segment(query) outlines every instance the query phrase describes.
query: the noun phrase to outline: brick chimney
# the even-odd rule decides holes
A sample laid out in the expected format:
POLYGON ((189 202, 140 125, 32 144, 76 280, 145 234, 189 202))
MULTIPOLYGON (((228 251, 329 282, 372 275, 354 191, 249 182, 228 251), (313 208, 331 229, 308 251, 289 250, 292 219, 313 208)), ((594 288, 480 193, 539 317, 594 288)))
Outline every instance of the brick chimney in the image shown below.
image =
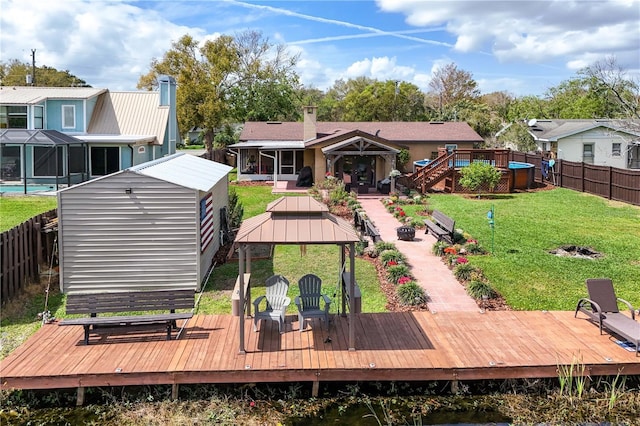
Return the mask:
POLYGON ((303 140, 306 141, 317 138, 316 123, 316 119, 317 107, 313 106, 305 106, 303 111, 304 119, 304 127, 303 140))

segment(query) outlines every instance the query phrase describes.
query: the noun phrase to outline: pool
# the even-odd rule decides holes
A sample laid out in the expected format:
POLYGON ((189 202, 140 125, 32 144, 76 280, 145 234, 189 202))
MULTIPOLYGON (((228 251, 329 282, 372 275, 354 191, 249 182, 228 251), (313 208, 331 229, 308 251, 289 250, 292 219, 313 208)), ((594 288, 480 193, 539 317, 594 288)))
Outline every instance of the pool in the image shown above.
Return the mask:
POLYGON ((31 194, 36 193, 42 193, 55 194, 55 185, 33 184, 27 184, 25 193, 25 186, 21 184, 0 184, 0 193, 15 194, 23 194, 27 193, 31 194))
POLYGON ((512 189, 528 189, 534 186, 535 171, 535 165, 530 163, 521 162, 513 161, 509 161, 509 168, 512 172, 512 189))

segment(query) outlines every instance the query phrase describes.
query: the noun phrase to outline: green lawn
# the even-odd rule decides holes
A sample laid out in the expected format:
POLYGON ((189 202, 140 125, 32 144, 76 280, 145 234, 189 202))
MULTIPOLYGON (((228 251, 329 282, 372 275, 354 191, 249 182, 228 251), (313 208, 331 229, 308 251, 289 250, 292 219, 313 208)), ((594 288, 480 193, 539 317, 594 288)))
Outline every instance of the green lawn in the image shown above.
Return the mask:
MULTIPOLYGON (((587 278, 608 277, 613 280, 618 296, 628 300, 636 307, 640 305, 640 208, 626 204, 610 202, 603 198, 559 188, 547 191, 499 195, 491 199, 477 199, 457 195, 441 194, 429 196, 429 207, 442 211, 456 220, 456 227, 470 234, 488 249, 492 249, 492 233, 488 224, 487 213, 493 205, 495 212, 494 255, 470 257, 470 263, 481 268, 491 283, 505 298, 509 305, 518 310, 573 310, 579 298, 587 296, 584 282, 587 278), (557 257, 547 252, 564 244, 591 247, 604 255, 596 260, 557 257)), ((410 216, 418 207, 406 206, 405 210, 410 216)))
POLYGON ((57 198, 49 196, 12 196, 8 197, 0 197, 0 232, 3 232, 14 227, 23 222, 39 214, 50 210, 56 208, 57 204, 57 198))

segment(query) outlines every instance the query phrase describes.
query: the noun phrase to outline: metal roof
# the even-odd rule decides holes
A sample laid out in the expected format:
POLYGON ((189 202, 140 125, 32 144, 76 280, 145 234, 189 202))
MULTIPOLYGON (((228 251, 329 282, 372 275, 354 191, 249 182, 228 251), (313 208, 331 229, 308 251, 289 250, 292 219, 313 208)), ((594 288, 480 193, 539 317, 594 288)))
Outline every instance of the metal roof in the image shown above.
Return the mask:
POLYGON ((103 89, 80 87, 45 87, 23 86, 0 86, 0 104, 11 104, 15 105, 38 104, 48 99, 90 99, 108 90, 103 89))
POLYGON ((7 144, 32 145, 66 145, 83 144, 84 141, 56 130, 38 130, 16 129, 5 129, 0 131, 0 144, 7 144))
POLYGON ((335 244, 354 243, 359 241, 359 237, 349 222, 330 213, 322 207, 318 205, 316 200, 310 201, 308 197, 282 197, 268 205, 271 210, 243 221, 233 244, 269 243, 274 244, 335 244))
POLYGON ((169 117, 169 106, 160 106, 159 92, 141 92, 108 92, 98 100, 87 129, 87 133, 93 135, 122 135, 134 141, 141 138, 147 138, 151 135, 155 137, 157 144, 163 143, 169 117))
POLYGON ((528 128, 529 132, 536 140, 553 141, 591 130, 598 127, 603 127, 637 136, 640 135, 632 126, 632 120, 584 119, 556 119, 552 120, 537 120, 528 128))
POLYGON ((222 179, 227 179, 228 174, 232 169, 232 167, 192 155, 181 153, 178 153, 156 160, 148 162, 125 169, 135 173, 152 177, 179 185, 184 187, 198 190, 206 192, 212 188, 222 179))

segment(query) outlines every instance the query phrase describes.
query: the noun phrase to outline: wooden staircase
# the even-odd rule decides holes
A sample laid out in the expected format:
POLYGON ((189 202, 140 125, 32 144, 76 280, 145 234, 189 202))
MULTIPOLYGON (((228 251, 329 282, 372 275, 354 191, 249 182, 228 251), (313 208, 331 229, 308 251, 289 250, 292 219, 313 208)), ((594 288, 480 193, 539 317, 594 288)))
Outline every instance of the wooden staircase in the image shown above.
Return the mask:
POLYGON ((455 169, 454 166, 454 153, 445 153, 426 165, 420 168, 414 173, 408 177, 411 183, 411 187, 425 194, 427 191, 447 177, 451 177, 455 169))
POLYGON ((452 193, 455 182, 456 170, 466 166, 475 161, 479 161, 488 162, 501 169, 508 169, 509 155, 510 151, 507 149, 481 149, 455 150, 450 153, 443 149, 438 157, 424 166, 419 168, 412 174, 403 176, 399 179, 399 183, 403 185, 416 190, 424 194, 440 182, 445 181, 445 191, 452 193))

